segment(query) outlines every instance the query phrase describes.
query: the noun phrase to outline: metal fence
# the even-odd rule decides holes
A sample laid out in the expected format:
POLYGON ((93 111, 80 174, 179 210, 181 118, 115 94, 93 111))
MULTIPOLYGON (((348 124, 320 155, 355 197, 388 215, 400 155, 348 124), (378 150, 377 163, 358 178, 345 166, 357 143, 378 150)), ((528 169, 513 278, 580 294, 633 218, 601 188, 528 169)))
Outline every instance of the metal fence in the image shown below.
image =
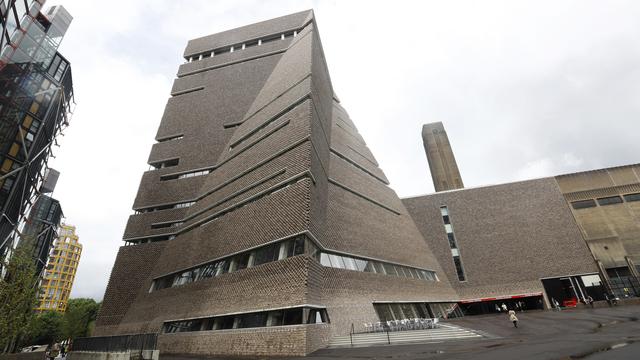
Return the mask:
POLYGON ((114 336, 77 338, 73 342, 72 351, 106 352, 121 352, 132 351, 155 350, 157 349, 157 338, 158 334, 154 333, 147 334, 142 334, 114 336))

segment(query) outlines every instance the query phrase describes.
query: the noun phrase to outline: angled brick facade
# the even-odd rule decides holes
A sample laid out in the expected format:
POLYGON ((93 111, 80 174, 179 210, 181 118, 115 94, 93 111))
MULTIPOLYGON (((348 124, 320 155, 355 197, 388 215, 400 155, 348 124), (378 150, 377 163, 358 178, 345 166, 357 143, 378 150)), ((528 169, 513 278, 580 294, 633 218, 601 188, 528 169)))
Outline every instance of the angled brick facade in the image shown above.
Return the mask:
POLYGON ((331 336, 347 334, 353 324, 378 321, 373 302, 449 302, 458 298, 397 194, 388 187, 388 181, 351 120, 334 95, 313 12, 306 11, 189 41, 184 55, 187 62, 180 67, 148 160, 156 169, 145 172, 123 237, 129 246, 122 247, 115 262, 94 336, 160 332, 159 344, 161 352, 193 354, 264 355, 303 355, 326 344, 331 336), (303 307, 301 323, 272 326, 274 313, 303 307), (270 313, 265 327, 243 327, 235 314, 270 313), (340 269, 322 262, 320 253, 346 257, 340 269), (384 263, 400 275, 364 270, 363 264, 384 263), (258 261, 262 250, 279 246, 279 253, 267 263, 258 261), (205 266, 212 263, 228 266, 219 272, 205 274, 205 266), (218 320, 236 316, 232 327, 218 327, 218 320), (305 240, 302 253, 294 242, 302 236, 305 240), (178 325, 194 326, 199 328, 174 332, 178 325), (310 321, 316 310, 318 322, 310 321), (440 274, 439 280, 426 274, 440 274))

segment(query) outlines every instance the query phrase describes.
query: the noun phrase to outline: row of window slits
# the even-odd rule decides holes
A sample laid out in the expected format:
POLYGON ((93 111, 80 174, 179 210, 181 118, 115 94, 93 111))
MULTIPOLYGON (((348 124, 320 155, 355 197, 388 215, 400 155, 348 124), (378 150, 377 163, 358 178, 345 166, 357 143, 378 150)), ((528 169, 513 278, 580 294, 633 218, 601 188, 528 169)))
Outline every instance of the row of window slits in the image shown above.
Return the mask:
POLYGON ((238 50, 243 50, 250 47, 259 46, 273 41, 282 40, 293 37, 297 36, 298 31, 291 31, 285 33, 274 35, 261 39, 257 39, 243 43, 235 44, 235 45, 218 48, 213 50, 191 56, 187 60, 188 62, 192 62, 227 53, 231 53, 238 50))
POLYGON ((139 245, 142 244, 158 242, 172 240, 177 236, 173 235, 160 235, 158 236, 154 236, 146 238, 134 240, 127 240, 125 244, 125 246, 139 245))
POLYGON ((603 206, 623 203, 624 202, 631 202, 640 201, 640 193, 634 193, 621 196, 616 196, 604 197, 595 199, 590 199, 571 202, 573 208, 577 210, 578 209, 590 208, 595 207, 598 205, 603 206))
MULTIPOLYGON (((231 211, 235 211, 237 208, 241 208, 266 196, 272 195, 309 178, 305 177, 302 177, 293 182, 288 183, 262 196, 253 199, 249 202, 240 202, 240 204, 230 210, 223 211, 223 212, 203 223, 198 225, 198 227, 206 225, 217 220, 231 211)), ((171 240, 175 238, 175 235, 158 235, 156 236, 133 240, 127 240, 127 245, 138 245, 153 242, 171 240)), ((188 218, 184 221, 180 220, 172 222, 168 222, 157 224, 152 224, 151 227, 153 229, 173 227, 181 226, 188 218)), ((139 213, 175 208, 174 205, 165 205, 165 206, 149 208, 142 210, 137 210, 135 214, 141 214, 139 213)), ((191 206, 194 202, 190 203, 182 203, 188 205, 184 207, 191 206)))
POLYGON ((267 327, 292 325, 309 324, 328 323, 329 319, 326 309, 322 308, 296 307, 298 308, 291 308, 257 312, 195 319, 166 322, 163 327, 163 333, 171 333, 203 331, 267 327))
POLYGON ((452 255, 453 260, 457 275, 459 281, 466 281, 466 275, 465 275, 460 256, 460 254, 453 230, 447 206, 440 207, 440 209, 444 225, 452 255))
POLYGON ((183 271, 164 276, 154 280, 151 286, 151 291, 184 285, 193 282, 249 268, 267 263, 281 260, 306 253, 324 266, 356 271, 377 273, 385 275, 396 276, 432 281, 439 281, 435 272, 431 271, 377 261, 335 254, 320 252, 319 248, 306 235, 299 235, 292 238, 211 262, 183 271))
POLYGON ((158 143, 170 141, 174 140, 178 140, 183 139, 184 136, 182 135, 177 135, 173 136, 165 138, 156 141, 158 142, 158 143))
POLYGON ((206 175, 212 172, 214 170, 210 169, 204 169, 206 170, 201 170, 190 172, 172 175, 161 176, 160 180, 163 181, 181 179, 200 176, 206 175))
POLYGON ((185 202, 165 205, 152 207, 136 210, 135 213, 138 214, 146 213, 164 210, 173 209, 187 208, 195 204, 195 200, 191 202, 185 202))

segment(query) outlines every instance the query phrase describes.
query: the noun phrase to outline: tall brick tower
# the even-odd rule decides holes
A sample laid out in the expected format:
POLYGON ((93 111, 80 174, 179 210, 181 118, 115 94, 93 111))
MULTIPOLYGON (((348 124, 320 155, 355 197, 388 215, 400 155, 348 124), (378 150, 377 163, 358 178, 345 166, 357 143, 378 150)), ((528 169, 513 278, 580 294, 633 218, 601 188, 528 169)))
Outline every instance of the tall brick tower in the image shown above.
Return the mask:
POLYGON ((460 173, 447 135, 442 122, 435 122, 423 126, 422 132, 423 142, 429 165, 432 178, 436 192, 464 188, 460 173))
POLYGON ((312 10, 294 14, 189 41, 169 99, 148 161, 155 169, 144 172, 124 236, 125 244, 118 253, 94 334, 100 336, 147 333, 159 333, 158 344, 161 354, 303 355, 325 345, 333 335, 348 334, 352 326, 392 318, 438 316, 441 311, 454 312, 456 296, 433 255, 344 109, 334 94, 312 10))

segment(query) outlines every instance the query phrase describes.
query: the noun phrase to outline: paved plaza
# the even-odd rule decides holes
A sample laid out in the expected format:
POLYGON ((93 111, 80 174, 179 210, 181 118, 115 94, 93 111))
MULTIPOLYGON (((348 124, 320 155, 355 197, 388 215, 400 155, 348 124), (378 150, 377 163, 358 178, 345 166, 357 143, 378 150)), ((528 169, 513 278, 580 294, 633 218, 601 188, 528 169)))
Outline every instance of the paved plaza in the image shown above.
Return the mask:
POLYGON ((484 360, 515 359, 521 360, 530 359, 640 359, 640 305, 607 308, 583 309, 557 312, 549 311, 535 311, 517 314, 520 320, 519 328, 514 328, 505 315, 472 316, 449 321, 448 323, 482 332, 488 335, 483 340, 463 340, 388 346, 322 349, 310 355, 313 360, 336 359, 464 359, 484 360))

